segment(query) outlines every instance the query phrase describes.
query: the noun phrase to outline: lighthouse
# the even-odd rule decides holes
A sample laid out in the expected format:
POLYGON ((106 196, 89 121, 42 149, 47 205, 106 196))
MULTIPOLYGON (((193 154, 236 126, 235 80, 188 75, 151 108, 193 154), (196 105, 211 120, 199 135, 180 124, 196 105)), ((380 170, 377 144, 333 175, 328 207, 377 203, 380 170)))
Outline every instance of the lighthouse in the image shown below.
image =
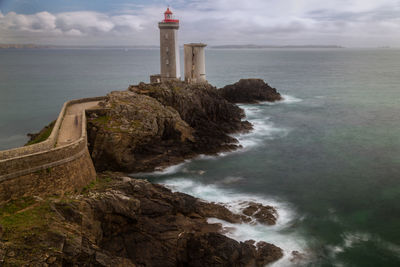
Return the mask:
MULTIPOLYGON (((173 14, 168 7, 164 14, 164 20, 158 23, 160 31, 160 64, 161 74, 155 74, 150 76, 150 83, 157 84, 172 80, 181 80, 180 70, 179 49, 177 38, 177 32, 179 28, 179 20, 173 18, 173 14)), ((190 43, 188 44, 184 44, 184 64, 185 82, 190 84, 201 83, 207 83, 205 68, 205 50, 206 44, 202 43, 190 43)))
POLYGON ((173 14, 168 7, 164 14, 164 20, 158 23, 160 31, 160 52, 161 74, 161 81, 175 80, 180 79, 180 68, 179 51, 178 40, 177 35, 179 27, 179 20, 173 18, 173 14))

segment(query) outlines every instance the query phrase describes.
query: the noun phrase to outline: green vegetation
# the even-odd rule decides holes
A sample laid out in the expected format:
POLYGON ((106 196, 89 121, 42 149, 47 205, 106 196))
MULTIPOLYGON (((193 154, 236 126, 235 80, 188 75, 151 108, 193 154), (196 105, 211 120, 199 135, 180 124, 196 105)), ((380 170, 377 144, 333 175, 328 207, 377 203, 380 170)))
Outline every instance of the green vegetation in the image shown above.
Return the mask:
POLYGON ((131 126, 137 128, 142 126, 142 122, 139 120, 134 120, 131 122, 131 126))
POLYGON ((50 136, 55 124, 55 121, 52 122, 39 132, 37 136, 32 140, 28 142, 25 146, 26 146, 39 143, 45 141, 50 136))
POLYGON ((179 92, 182 88, 175 86, 172 88, 174 92, 179 92))
POLYGON ((12 253, 11 257, 8 253, 1 266, 29 266, 31 260, 39 255, 43 255, 57 250, 48 239, 49 235, 57 235, 57 232, 49 229, 53 227, 54 211, 52 210, 50 200, 39 200, 29 197, 27 198, 21 198, 17 200, 10 201, 0 207, 0 223, 3 232, 1 240, 5 246, 7 251, 12 253))
POLYGON ((17 200, 11 201, 0 207, 0 224, 3 228, 4 234, 3 239, 10 241, 16 241, 36 233, 46 225, 51 214, 52 213, 48 202, 39 202, 32 198, 22 198, 17 200))
POLYGON ((5 215, 9 214, 13 214, 28 207, 29 206, 33 205, 35 202, 35 200, 33 198, 29 197, 25 197, 20 199, 8 202, 4 206, 0 206, 0 221, 5 215))
POLYGON ((111 117, 109 116, 100 116, 100 117, 93 119, 94 124, 95 123, 102 124, 106 124, 110 121, 111 117))
POLYGON ((100 175, 102 176, 97 176, 96 180, 89 182, 91 183, 84 187, 83 186, 82 193, 83 194, 88 194, 91 190, 96 189, 103 189, 107 187, 108 183, 112 182, 112 178, 108 176, 100 175))

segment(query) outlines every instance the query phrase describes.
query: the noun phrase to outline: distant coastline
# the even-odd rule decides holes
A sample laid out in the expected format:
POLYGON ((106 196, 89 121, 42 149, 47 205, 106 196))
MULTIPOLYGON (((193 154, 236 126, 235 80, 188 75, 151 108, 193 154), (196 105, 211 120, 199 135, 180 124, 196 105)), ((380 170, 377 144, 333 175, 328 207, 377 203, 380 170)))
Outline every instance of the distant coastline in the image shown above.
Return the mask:
MULTIPOLYGON (((136 49, 140 48, 159 49, 159 46, 153 45, 155 46, 147 45, 149 46, 144 45, 140 46, 106 46, 84 45, 48 45, 26 44, 0 44, 0 49, 136 49)), ((222 45, 210 46, 210 48, 217 49, 256 49, 277 48, 281 49, 290 48, 345 48, 337 45, 286 45, 282 46, 264 45, 256 45, 252 44, 240 45, 231 45, 222 45)))
POLYGON ((260 45, 249 44, 245 45, 225 45, 211 46, 211 48, 220 49, 257 49, 276 48, 280 49, 293 48, 345 48, 345 47, 337 45, 285 45, 281 46, 273 45, 260 45))
POLYGON ((0 44, 0 49, 138 49, 142 48, 155 49, 159 49, 159 46, 105 46, 83 45, 47 45, 27 44, 0 44))
MULTIPOLYGON (((121 46, 116 45, 112 46, 81 45, 52 45, 46 44, 42 45, 38 44, 0 44, 0 49, 11 49, 9 50, 18 49, 118 49, 122 50, 137 49, 159 49, 159 46, 155 45, 143 45, 121 46)), ((209 48, 214 49, 345 49, 349 47, 337 45, 259 45, 251 44, 239 45, 227 44, 225 45, 210 45, 209 48)), ((384 49, 389 49, 397 47, 385 46, 378 47, 371 47, 369 48, 384 49)), ((180 46, 181 49, 184 46, 180 46)))

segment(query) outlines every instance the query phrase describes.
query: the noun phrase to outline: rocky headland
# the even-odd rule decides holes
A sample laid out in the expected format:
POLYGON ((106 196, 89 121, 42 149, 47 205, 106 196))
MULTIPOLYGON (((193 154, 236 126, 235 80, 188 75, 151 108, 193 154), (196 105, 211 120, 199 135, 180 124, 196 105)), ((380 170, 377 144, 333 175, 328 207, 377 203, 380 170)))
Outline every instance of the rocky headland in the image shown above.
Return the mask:
MULTIPOLYGON (((282 257, 282 250, 274 245, 264 242, 255 243, 254 241, 238 242, 221 234, 222 225, 207 223, 207 218, 216 218, 233 223, 242 223, 257 219, 257 214, 234 214, 226 208, 215 203, 207 203, 186 194, 171 191, 163 186, 124 176, 123 174, 106 172, 99 175, 96 181, 85 188, 80 194, 44 199, 31 197, 11 202, 0 208, 2 230, 0 234, 0 260, 8 266, 263 266, 282 257)), ((261 206, 258 210, 268 209, 270 218, 275 218, 276 215, 272 207, 261 206)), ((272 222, 267 220, 262 222, 267 225, 272 222)))
POLYGON ((141 84, 129 87, 128 91, 115 91, 107 95, 107 100, 101 103, 102 109, 89 114, 88 124, 89 148, 97 170, 110 170, 130 172, 148 171, 182 162, 185 158, 191 158, 200 154, 215 154, 222 151, 230 151, 239 148, 238 142, 231 134, 250 131, 253 126, 247 121, 243 120, 245 113, 234 103, 254 103, 260 101, 276 101, 281 99, 280 94, 259 79, 242 79, 237 83, 219 89, 209 84, 202 84, 192 85, 182 82, 171 82, 160 84, 141 84))
POLYGON ((141 84, 129 87, 127 91, 116 91, 109 93, 98 109, 87 112, 89 150, 98 174, 98 179, 79 192, 45 198, 30 197, 10 202, 0 207, 0 264, 5 263, 9 266, 263 266, 284 256, 282 250, 271 243, 252 241, 238 242, 222 234, 224 230, 221 224, 208 224, 207 218, 215 218, 236 224, 247 223, 274 225, 279 215, 274 207, 251 202, 244 204, 243 209, 238 215, 218 203, 208 203, 183 193, 173 192, 163 186, 128 177, 124 174, 109 171, 120 171, 125 173, 146 172, 178 163, 201 154, 210 154, 237 149, 240 145, 230 134, 249 131, 253 128, 250 123, 243 120, 246 114, 235 103, 255 103, 259 101, 275 101, 281 99, 280 94, 261 80, 249 79, 218 89, 209 84, 190 85, 182 82, 171 82, 160 84, 141 84))

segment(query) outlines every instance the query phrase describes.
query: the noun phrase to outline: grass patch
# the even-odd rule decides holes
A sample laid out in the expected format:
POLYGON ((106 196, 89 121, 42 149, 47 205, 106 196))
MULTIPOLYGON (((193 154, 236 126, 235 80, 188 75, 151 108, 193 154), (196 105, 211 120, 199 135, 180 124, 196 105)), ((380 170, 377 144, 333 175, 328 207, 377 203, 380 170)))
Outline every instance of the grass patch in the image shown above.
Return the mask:
POLYGON ((52 122, 39 132, 37 136, 32 140, 28 142, 25 146, 26 146, 39 143, 45 141, 51 134, 55 124, 55 121, 52 122))
POLYGON ((51 255, 54 253, 59 253, 59 247, 57 242, 61 242, 62 232, 57 232, 59 225, 54 221, 55 215, 50 200, 36 200, 33 198, 20 198, 20 199, 8 202, 0 207, 0 224, 3 230, 2 241, 5 246, 5 251, 9 252, 13 252, 13 255, 8 255, 4 258, 4 262, 0 263, 0 266, 37 266, 32 262, 40 261, 46 255, 51 255))
POLYGON ((97 189, 95 190, 107 188, 108 184, 112 181, 112 178, 108 176, 103 175, 101 176, 97 176, 96 180, 89 182, 91 183, 84 187, 83 186, 82 193, 83 194, 87 194, 92 190, 97 189))
POLYGON ((0 224, 2 225, 4 232, 4 238, 10 241, 17 240, 36 233, 47 224, 49 219, 52 212, 50 206, 48 202, 38 202, 31 198, 22 198, 17 200, 10 202, 0 207, 0 224))
POLYGON ((105 124, 106 124, 110 121, 111 117, 109 116, 101 116, 92 120, 94 123, 105 124))
POLYGON ((16 213, 16 212, 24 209, 32 205, 36 202, 33 198, 29 197, 25 197, 23 198, 19 198, 21 199, 11 201, 0 207, 0 221, 3 216, 4 216, 16 213))

